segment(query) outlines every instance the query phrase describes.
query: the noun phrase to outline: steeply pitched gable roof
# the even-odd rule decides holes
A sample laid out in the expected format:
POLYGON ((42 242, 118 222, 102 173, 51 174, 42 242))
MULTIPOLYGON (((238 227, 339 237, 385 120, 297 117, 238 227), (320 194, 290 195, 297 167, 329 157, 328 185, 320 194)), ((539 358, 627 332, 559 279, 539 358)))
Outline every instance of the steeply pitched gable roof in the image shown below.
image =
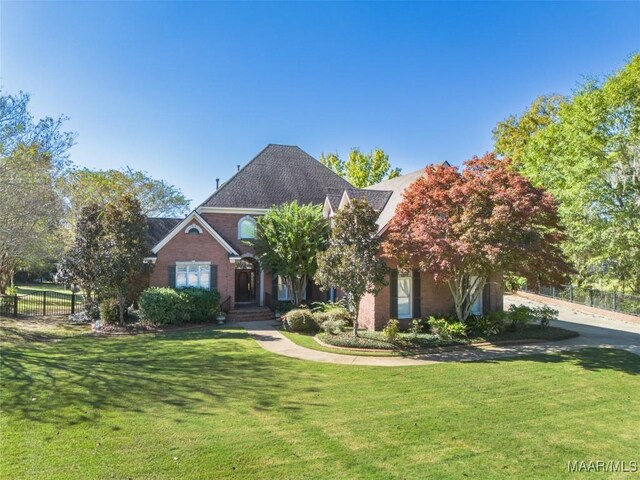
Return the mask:
POLYGON ((386 190, 357 189, 349 189, 345 191, 346 195, 351 199, 366 200, 373 209, 378 211, 382 211, 393 192, 386 190))
MULTIPOLYGON (((395 178, 365 188, 366 190, 387 191, 392 192, 389 198, 381 212, 377 222, 380 230, 384 230, 387 225, 393 217, 397 206, 401 202, 403 191, 425 174, 425 168, 423 168, 395 178)), ((440 164, 449 167, 451 165, 445 161, 440 164)))
POLYGON ((322 204, 331 189, 343 190, 353 188, 349 183, 298 147, 270 144, 206 200, 199 207, 239 208, 267 209, 274 205, 279 205, 294 200, 304 204, 322 204))
POLYGON ((147 217, 148 232, 147 233, 147 245, 150 250, 156 245, 184 219, 178 218, 169 218, 147 217))

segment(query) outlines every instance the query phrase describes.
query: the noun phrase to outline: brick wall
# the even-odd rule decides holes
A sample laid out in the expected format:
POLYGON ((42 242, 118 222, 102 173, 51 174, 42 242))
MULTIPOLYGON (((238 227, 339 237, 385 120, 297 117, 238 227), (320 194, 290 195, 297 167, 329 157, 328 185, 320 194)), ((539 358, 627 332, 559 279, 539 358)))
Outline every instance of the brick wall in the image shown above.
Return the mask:
MULTIPOLYGON (((224 239, 230 245, 241 255, 247 253, 255 253, 254 249, 240 240, 238 238, 238 223, 240 219, 246 216, 246 214, 212 213, 202 213, 201 215, 224 239)), ((250 215, 255 219, 256 215, 250 215)))
POLYGON ((150 286, 167 286, 169 281, 168 271, 170 265, 175 265, 176 261, 208 261, 217 266, 217 285, 221 295, 221 299, 225 300, 229 295, 233 296, 234 291, 235 269, 234 264, 230 263, 228 252, 206 231, 199 235, 190 235, 181 231, 176 235, 158 252, 156 262, 150 276, 150 286))

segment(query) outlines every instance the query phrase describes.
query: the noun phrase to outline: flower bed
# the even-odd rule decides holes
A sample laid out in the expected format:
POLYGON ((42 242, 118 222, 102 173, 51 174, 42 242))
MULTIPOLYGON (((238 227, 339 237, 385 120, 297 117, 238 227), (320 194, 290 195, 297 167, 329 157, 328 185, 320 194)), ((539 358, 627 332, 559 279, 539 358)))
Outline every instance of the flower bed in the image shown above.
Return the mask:
POLYGON ((395 339, 386 339, 382 332, 366 331, 361 331, 358 337, 346 332, 335 335, 322 333, 317 336, 324 343, 335 347, 366 349, 406 351, 418 351, 436 347, 473 344, 487 342, 501 342, 531 340, 543 340, 552 341, 563 340, 577 336, 575 332, 555 327, 542 327, 538 325, 528 325, 521 330, 504 332, 500 334, 474 337, 470 338, 443 339, 436 335, 425 333, 416 335, 409 333, 399 333, 395 339))

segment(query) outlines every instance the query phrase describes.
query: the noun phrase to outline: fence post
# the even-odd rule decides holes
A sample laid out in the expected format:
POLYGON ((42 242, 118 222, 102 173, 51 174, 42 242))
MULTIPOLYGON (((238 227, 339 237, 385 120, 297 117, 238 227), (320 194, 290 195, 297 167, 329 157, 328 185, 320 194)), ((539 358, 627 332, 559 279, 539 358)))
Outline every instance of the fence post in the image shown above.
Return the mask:
POLYGON ((43 316, 46 316, 46 308, 47 294, 47 290, 43 291, 43 316))
POLYGON ((614 291, 613 296, 613 311, 617 311, 617 291, 614 291))
POLYGON ((589 306, 593 307, 593 290, 591 289, 589 289, 589 306))
POLYGON ((75 314, 75 292, 72 292, 71 297, 71 314, 75 314))
POLYGON ((569 287, 569 301, 573 303, 573 287, 571 284, 569 287))
POLYGON ((554 285, 552 288, 552 298, 556 298, 556 290, 554 285))
POLYGON ((16 293, 13 298, 13 316, 16 317, 18 316, 18 296, 16 293))

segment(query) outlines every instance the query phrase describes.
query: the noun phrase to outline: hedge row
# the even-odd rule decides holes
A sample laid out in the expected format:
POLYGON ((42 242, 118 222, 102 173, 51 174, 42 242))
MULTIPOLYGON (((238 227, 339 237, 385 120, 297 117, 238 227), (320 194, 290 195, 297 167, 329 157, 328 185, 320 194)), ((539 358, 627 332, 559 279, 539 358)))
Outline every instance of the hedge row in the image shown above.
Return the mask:
POLYGON ((139 298, 140 318, 143 323, 156 325, 175 324, 206 321, 214 318, 219 306, 220 295, 217 291, 213 291, 194 288, 175 289, 171 288, 152 287, 142 292, 139 298))

